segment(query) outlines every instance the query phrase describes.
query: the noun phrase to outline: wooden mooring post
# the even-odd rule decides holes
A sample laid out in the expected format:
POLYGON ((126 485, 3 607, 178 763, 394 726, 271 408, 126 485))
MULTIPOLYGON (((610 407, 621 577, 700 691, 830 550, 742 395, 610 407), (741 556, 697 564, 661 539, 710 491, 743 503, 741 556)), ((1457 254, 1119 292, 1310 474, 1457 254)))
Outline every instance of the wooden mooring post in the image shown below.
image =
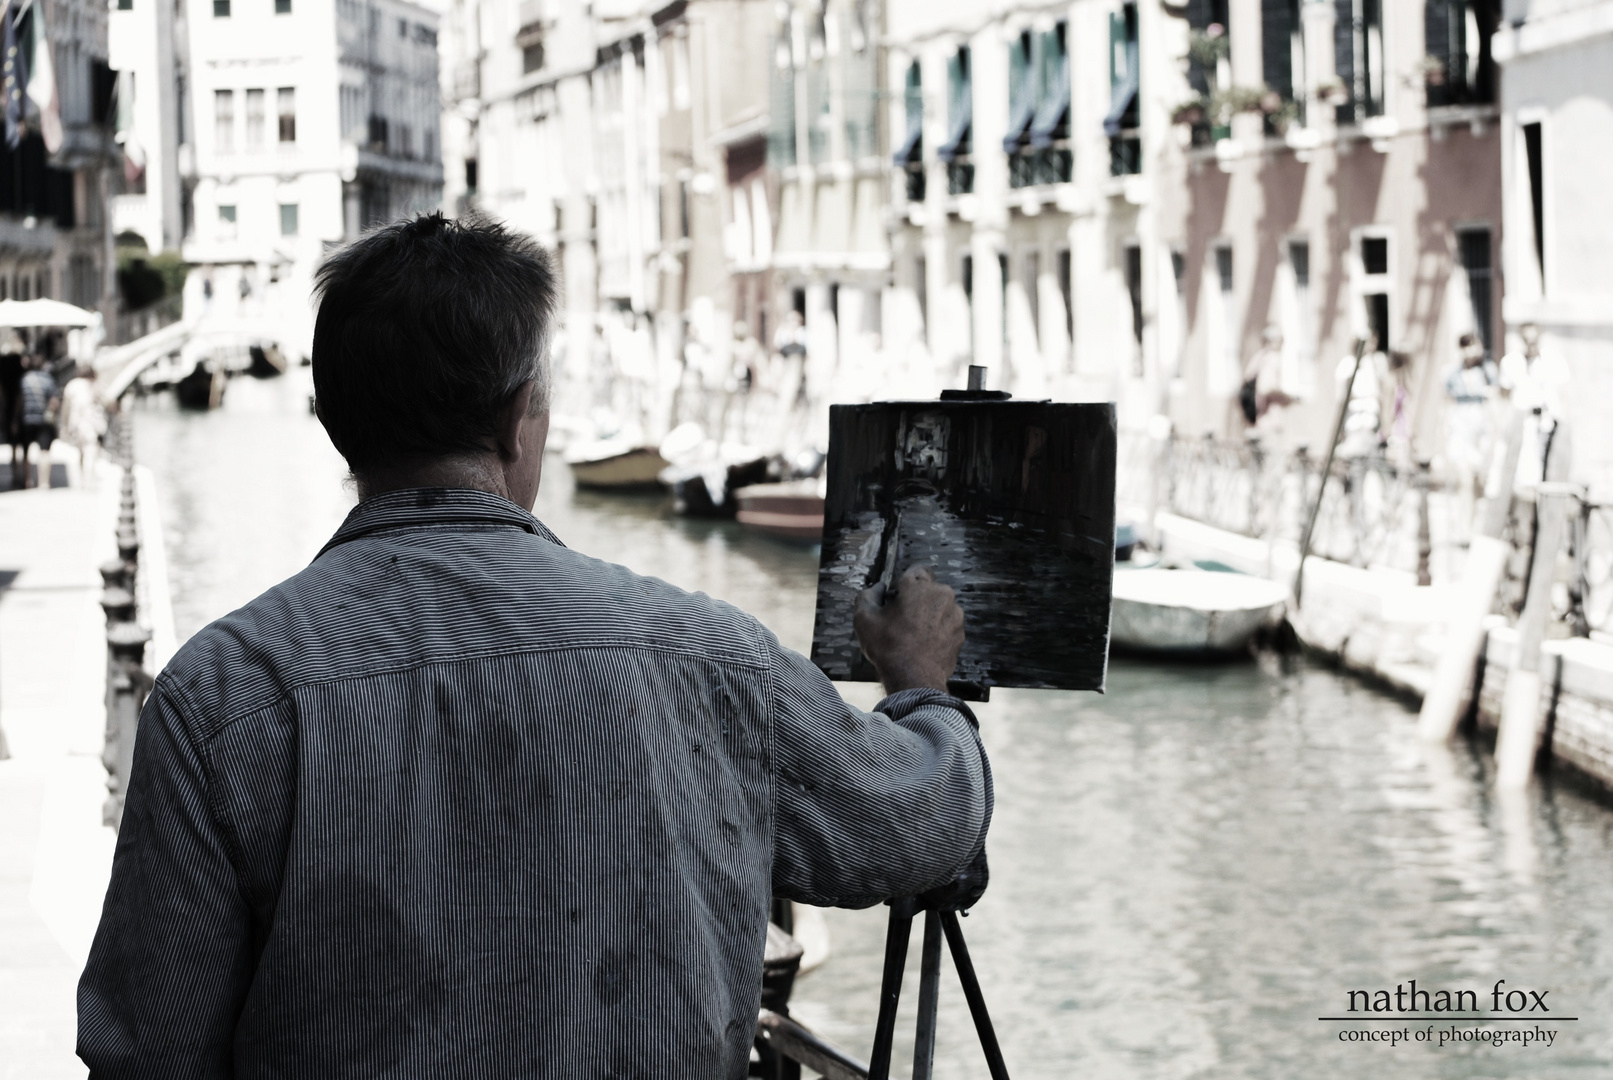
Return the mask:
POLYGON ((1556 562, 1562 550, 1567 529, 1569 504, 1576 492, 1567 482, 1569 467, 1569 444, 1560 423, 1552 438, 1545 473, 1537 495, 1537 528, 1524 605, 1519 617, 1513 660, 1504 691, 1495 752, 1497 765, 1496 785, 1503 788, 1521 788, 1527 786, 1534 772, 1540 746, 1544 718, 1541 711, 1542 645, 1551 611, 1556 562))
POLYGON ((1483 524, 1470 543, 1462 580, 1448 614, 1445 641, 1419 715, 1419 733, 1430 742, 1449 742, 1470 705, 1476 666, 1485 640, 1484 619, 1490 614, 1510 550, 1503 540, 1524 433, 1524 412, 1514 409, 1509 412, 1500 473, 1494 490, 1487 499, 1483 524))

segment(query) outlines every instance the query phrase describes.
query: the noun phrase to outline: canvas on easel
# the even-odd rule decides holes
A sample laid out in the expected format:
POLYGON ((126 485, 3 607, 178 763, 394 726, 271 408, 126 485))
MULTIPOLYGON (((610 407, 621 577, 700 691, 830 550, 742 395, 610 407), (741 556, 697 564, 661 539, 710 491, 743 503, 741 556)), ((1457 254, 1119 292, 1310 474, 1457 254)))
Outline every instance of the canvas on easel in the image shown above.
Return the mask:
POLYGON ((1116 428, 1114 405, 984 400, 945 400, 831 406, 826 504, 812 659, 832 680, 878 681, 856 640, 852 619, 857 595, 875 582, 893 583, 910 565, 929 565, 937 580, 952 587, 965 614, 966 640, 953 678, 952 691, 965 699, 984 700, 992 686, 1101 690, 1105 681, 1114 555, 1116 428))

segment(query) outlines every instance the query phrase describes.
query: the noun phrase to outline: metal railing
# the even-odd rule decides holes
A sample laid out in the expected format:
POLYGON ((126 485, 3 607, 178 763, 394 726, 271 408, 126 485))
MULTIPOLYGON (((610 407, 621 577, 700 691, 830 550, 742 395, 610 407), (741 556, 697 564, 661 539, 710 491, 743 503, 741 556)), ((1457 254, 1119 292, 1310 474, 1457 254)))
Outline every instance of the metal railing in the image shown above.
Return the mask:
MULTIPOLYGON (((1408 466, 1375 455, 1335 459, 1312 539, 1312 554, 1352 566, 1391 569, 1415 574, 1420 584, 1459 581, 1472 526, 1473 504, 1424 463, 1408 466)), ((1303 529, 1304 515, 1320 484, 1320 462, 1303 448, 1287 454, 1268 452, 1258 440, 1171 437, 1160 444, 1139 433, 1122 433, 1118 454, 1121 490, 1143 491, 1155 483, 1161 508, 1232 533, 1261 540, 1296 543, 1303 529)), ((1613 503, 1597 502, 1577 491, 1575 515, 1559 565, 1553 607, 1559 635, 1613 635, 1613 503)), ((1503 537, 1511 551, 1494 610, 1514 619, 1522 608, 1535 544, 1535 494, 1527 489, 1514 495, 1503 537)))
MULTIPOLYGON (((1456 497, 1433 478, 1426 464, 1407 467, 1378 455, 1335 459, 1312 539, 1312 553, 1347 565, 1384 567, 1416 573, 1421 581, 1453 575, 1460 563, 1462 541, 1456 497)), ((1163 506, 1171 512, 1252 538, 1297 543, 1303 531, 1306 512, 1320 485, 1321 463, 1303 447, 1287 455, 1270 452, 1257 440, 1190 439, 1172 436, 1159 453, 1163 506)), ((1136 460, 1138 455, 1122 455, 1122 460, 1136 460)))

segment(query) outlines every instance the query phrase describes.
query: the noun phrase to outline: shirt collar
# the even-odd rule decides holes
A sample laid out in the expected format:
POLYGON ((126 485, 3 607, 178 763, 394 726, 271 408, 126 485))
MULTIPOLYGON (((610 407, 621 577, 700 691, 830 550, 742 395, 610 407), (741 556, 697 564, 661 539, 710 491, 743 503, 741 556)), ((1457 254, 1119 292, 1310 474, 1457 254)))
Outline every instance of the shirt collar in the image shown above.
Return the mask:
POLYGON ((529 512, 503 497, 481 490, 458 488, 420 488, 387 492, 364 500, 351 510, 342 525, 316 556, 316 560, 338 545, 379 530, 437 525, 474 524, 515 526, 556 545, 564 546, 555 535, 529 512))

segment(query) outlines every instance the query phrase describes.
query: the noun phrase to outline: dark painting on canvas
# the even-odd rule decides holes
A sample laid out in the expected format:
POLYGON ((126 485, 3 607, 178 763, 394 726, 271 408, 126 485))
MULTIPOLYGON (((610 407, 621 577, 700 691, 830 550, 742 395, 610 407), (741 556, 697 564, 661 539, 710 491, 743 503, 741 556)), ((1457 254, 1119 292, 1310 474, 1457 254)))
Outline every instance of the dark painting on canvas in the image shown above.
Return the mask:
POLYGON ((954 677, 954 693, 980 700, 991 686, 1102 690, 1105 678, 1113 567, 1116 443, 1113 405, 996 401, 941 401, 832 406, 827 492, 812 659, 831 679, 876 682, 876 674, 859 649, 852 624, 856 596, 875 582, 893 583, 912 564, 929 564, 938 580, 953 587, 965 612, 967 638, 954 677))

